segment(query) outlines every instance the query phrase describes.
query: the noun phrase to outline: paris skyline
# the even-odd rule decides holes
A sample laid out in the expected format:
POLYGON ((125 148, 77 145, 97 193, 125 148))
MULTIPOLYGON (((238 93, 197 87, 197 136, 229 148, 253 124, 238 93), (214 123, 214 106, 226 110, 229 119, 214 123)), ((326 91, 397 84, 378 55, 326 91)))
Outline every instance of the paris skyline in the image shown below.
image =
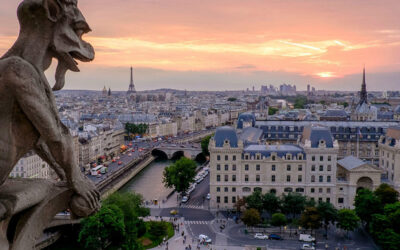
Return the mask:
MULTIPOLYGON (((217 3, 210 1, 199 2, 170 0, 134 1, 116 0, 110 5, 110 1, 98 0, 88 0, 78 2, 93 31, 84 37, 96 48, 96 58, 94 62, 81 66, 82 73, 68 72, 66 89, 87 89, 100 90, 105 85, 115 90, 127 90, 129 83, 129 68, 133 65, 136 90, 171 88, 194 90, 235 90, 261 86, 267 84, 279 85, 283 83, 296 84, 299 89, 305 89, 308 83, 319 89, 336 90, 358 90, 362 78, 362 69, 365 63, 367 72, 367 86, 369 90, 399 90, 398 85, 400 77, 400 17, 400 5, 396 0, 374 1, 369 0, 335 1, 298 0, 294 1, 228 1, 222 0, 217 3)), ((0 6, 0 22, 9 24, 0 28, 0 54, 4 54, 13 43, 18 33, 18 23, 15 12, 20 1, 8 1, 0 6)), ((52 83, 54 66, 49 70, 48 77, 52 83)))

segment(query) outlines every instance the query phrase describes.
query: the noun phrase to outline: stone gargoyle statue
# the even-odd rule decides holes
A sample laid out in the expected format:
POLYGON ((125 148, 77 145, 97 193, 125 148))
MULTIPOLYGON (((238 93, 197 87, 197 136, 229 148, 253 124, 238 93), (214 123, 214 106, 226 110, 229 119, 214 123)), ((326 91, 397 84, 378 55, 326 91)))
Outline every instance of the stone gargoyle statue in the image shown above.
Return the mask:
POLYGON ((93 183, 82 174, 74 159, 73 140, 67 128, 61 123, 58 112, 53 91, 62 89, 65 83, 65 75, 68 70, 78 72, 77 61, 88 62, 94 59, 94 48, 82 39, 83 35, 91 30, 83 15, 77 6, 77 0, 23 0, 19 6, 17 12, 20 25, 20 33, 15 43, 9 51, 0 58, 0 224, 0 249, 32 249, 34 243, 55 214, 67 208, 71 209, 73 214, 84 217, 89 215, 98 210, 100 206, 100 196, 93 183), (62 181, 58 183, 42 180, 9 179, 10 172, 21 157, 32 149, 53 168, 62 181), (53 58, 57 59, 58 63, 55 76, 56 84, 51 87, 45 76, 44 71, 50 67, 53 58))

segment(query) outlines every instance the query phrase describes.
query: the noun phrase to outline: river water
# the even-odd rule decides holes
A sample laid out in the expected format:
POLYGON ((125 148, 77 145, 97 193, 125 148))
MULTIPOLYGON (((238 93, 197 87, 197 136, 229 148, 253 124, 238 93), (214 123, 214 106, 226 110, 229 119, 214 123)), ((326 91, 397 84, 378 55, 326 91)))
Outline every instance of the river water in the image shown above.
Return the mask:
POLYGON ((157 199, 159 201, 166 198, 166 197, 173 189, 166 188, 162 182, 163 176, 163 172, 165 168, 173 163, 172 161, 157 161, 157 160, 153 162, 121 188, 121 192, 128 191, 135 192, 141 194, 144 198, 145 201, 149 201, 157 199))

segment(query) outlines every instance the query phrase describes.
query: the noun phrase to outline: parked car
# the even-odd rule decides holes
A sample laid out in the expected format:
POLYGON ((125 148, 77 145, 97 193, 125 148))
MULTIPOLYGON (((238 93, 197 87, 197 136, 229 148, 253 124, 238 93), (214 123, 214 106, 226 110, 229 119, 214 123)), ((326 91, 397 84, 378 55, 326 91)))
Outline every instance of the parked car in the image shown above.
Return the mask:
POLYGON ((299 241, 312 242, 316 241, 315 240, 315 238, 308 234, 300 234, 299 237, 299 241))
POLYGON ((309 244, 303 244, 301 248, 303 250, 315 250, 315 247, 313 245, 309 244))
POLYGON ((116 161, 116 159, 112 159, 112 162, 115 163, 116 161))
POLYGON ((265 240, 263 239, 268 239, 268 235, 260 233, 256 233, 254 236, 255 239, 260 239, 265 240))
POLYGON ((212 242, 211 237, 210 239, 207 235, 201 234, 200 233, 199 238, 200 242, 203 243, 210 243, 212 242))
POLYGON ((210 200, 211 198, 211 196, 209 192, 206 197, 207 200, 210 200))
POLYGON ((119 160, 118 165, 122 165, 122 161, 120 161, 119 160))
POLYGON ((268 236, 270 240, 283 240, 283 238, 279 235, 275 234, 271 234, 268 236))
POLYGON ((183 196, 182 200, 180 201, 183 203, 185 203, 189 200, 188 196, 183 196))

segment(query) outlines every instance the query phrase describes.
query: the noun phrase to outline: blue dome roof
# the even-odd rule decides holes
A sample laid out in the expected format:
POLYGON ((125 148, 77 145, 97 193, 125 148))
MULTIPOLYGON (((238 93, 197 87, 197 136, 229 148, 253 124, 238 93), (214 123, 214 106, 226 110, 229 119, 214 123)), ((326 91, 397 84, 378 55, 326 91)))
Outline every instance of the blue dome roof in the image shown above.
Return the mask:
POLYGON ((217 128, 216 132, 214 136, 215 144, 216 142, 216 147, 223 147, 224 144, 226 140, 229 141, 231 147, 238 147, 238 138, 236 132, 234 128, 227 126, 223 126, 225 127, 221 127, 217 128))
POLYGON ((254 114, 247 112, 240 114, 238 118, 237 127, 239 129, 243 129, 243 122, 251 122, 253 127, 255 126, 256 119, 254 115, 254 114))

